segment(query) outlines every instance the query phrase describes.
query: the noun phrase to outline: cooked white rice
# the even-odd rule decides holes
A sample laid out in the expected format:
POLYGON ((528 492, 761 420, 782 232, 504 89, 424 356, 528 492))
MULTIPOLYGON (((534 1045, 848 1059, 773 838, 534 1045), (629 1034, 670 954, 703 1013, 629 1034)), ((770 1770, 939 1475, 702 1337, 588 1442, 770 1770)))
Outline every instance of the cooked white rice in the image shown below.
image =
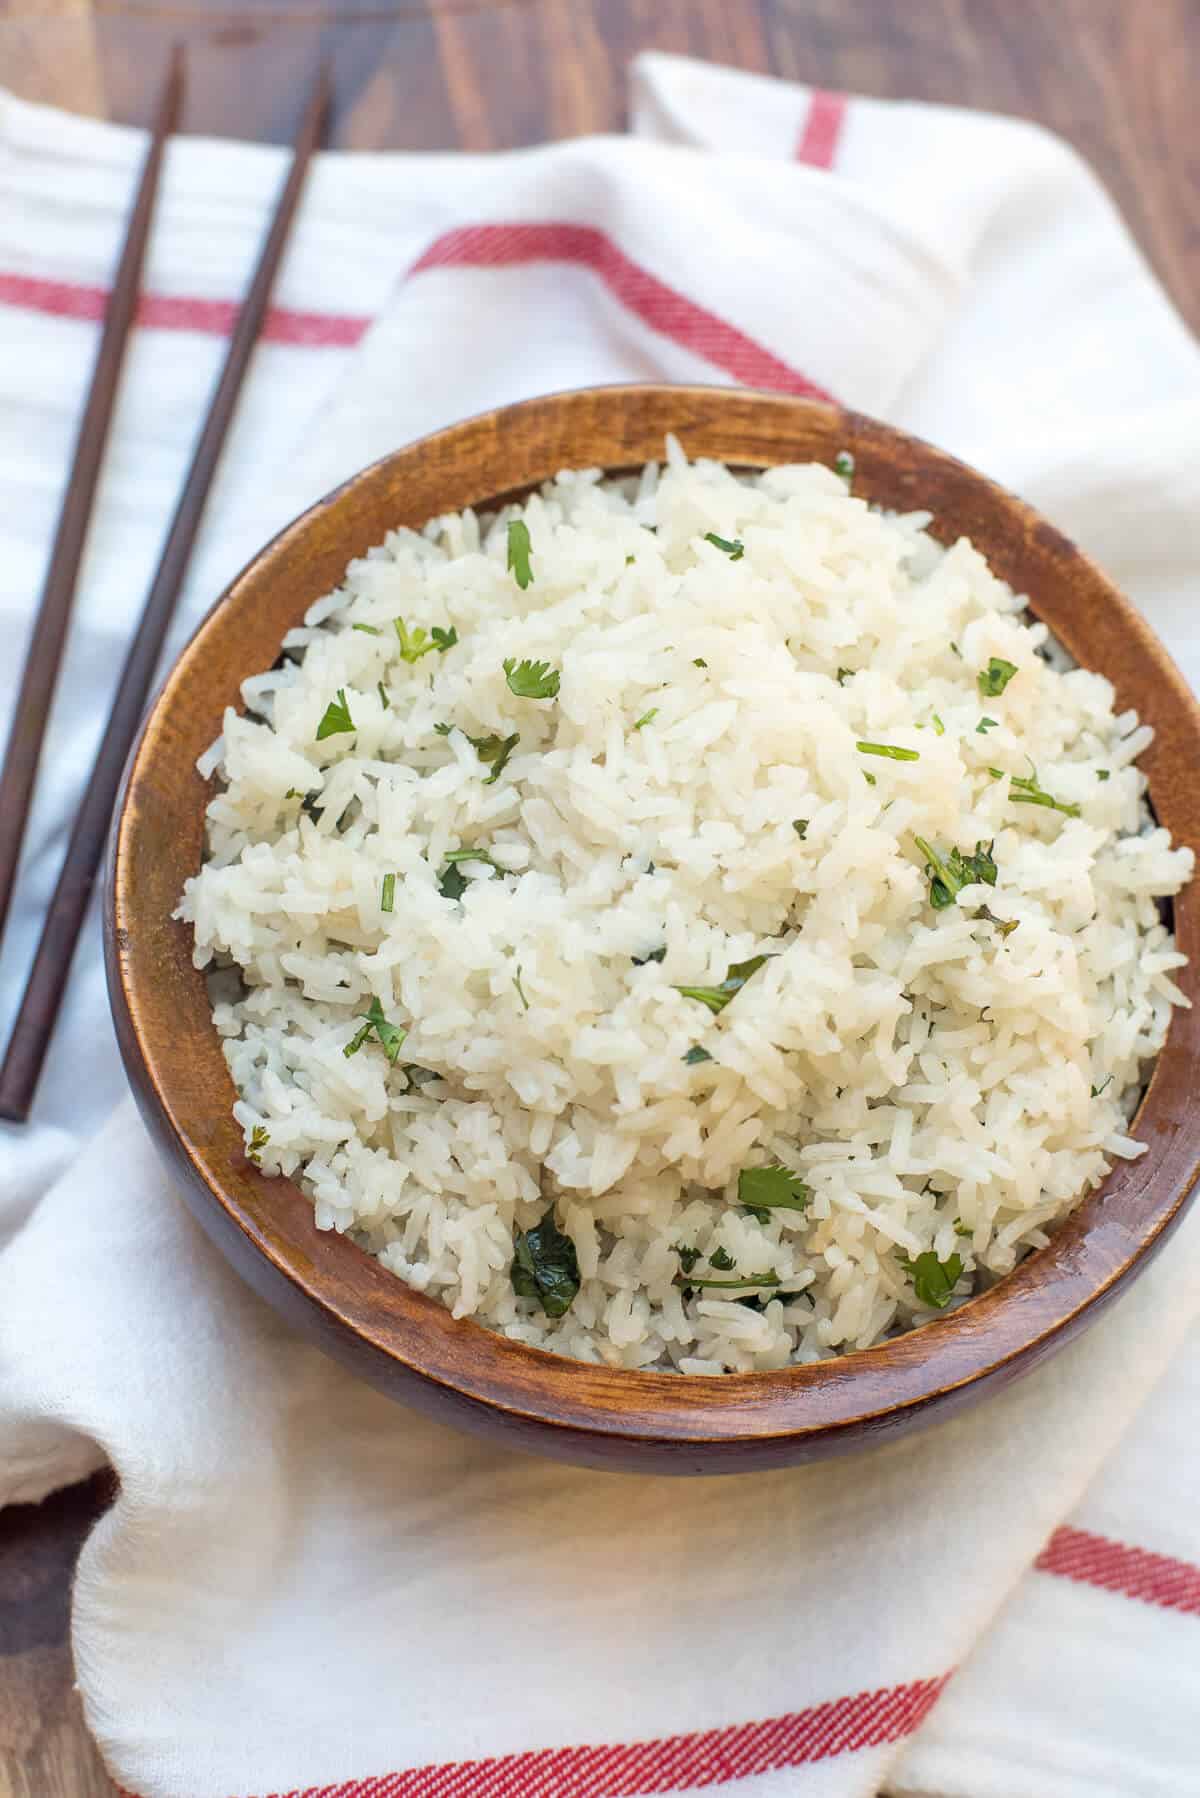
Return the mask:
POLYGON ((1155 904, 1190 878, 1193 858, 1149 818, 1135 759, 1151 738, 1098 674, 1070 669, 967 540, 944 552, 926 533, 927 515, 881 516, 824 466, 781 467, 753 479, 685 458, 672 442, 665 465, 628 482, 566 472, 522 508, 394 532, 288 635, 282 665, 251 680, 202 771, 221 776, 208 811, 208 859, 183 896, 199 967, 215 969, 213 1014, 240 1097, 235 1114, 265 1171, 298 1177, 322 1227, 348 1233, 402 1279, 512 1338, 591 1361, 694 1372, 768 1369, 863 1347, 964 1300, 1038 1245, 1118 1158, 1142 1153, 1126 1129, 1148 1063, 1164 1043, 1182 961, 1155 904), (561 1319, 513 1291, 514 1242, 550 1209, 576 1251, 581 1286, 561 1319), (997 878, 934 910, 921 837, 943 857, 991 844, 997 878), (766 1164, 793 1171, 801 1208, 749 1212, 739 1201, 739 1172, 766 1164), (505 679, 505 658, 542 660, 562 676, 556 698, 517 697, 505 679), (394 618, 458 632, 454 646, 403 661, 394 618), (768 957, 717 1015, 680 986, 717 987, 735 963, 768 957), (533 582, 523 592, 506 566, 509 520, 521 517, 531 533, 533 582), (495 782, 467 736, 520 738, 495 782), (438 890, 451 852, 475 845, 495 864, 460 863, 461 899, 438 890), (1017 669, 996 696, 981 696, 979 677, 995 657, 1017 669), (408 1032, 394 1066, 365 1012, 408 1032), (354 728, 316 738, 327 708, 344 704, 354 728), (862 740, 915 752, 915 761, 863 753, 862 740))

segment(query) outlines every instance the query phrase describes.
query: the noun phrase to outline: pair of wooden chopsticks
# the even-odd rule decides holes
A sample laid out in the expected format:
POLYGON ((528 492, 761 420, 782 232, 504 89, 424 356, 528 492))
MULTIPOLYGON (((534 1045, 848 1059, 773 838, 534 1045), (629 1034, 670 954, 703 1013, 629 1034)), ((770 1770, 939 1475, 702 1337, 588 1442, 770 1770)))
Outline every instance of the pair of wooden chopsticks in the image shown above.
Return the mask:
MULTIPOLYGON (((0 1073, 0 1119, 23 1123, 28 1116, 91 895, 125 764, 134 740, 226 436, 292 225, 309 160, 324 132, 330 98, 328 71, 322 67, 294 142, 291 164, 217 382, 82 799, 0 1073)), ((0 780, 0 934, 7 918, 48 716, 59 673, 74 593, 128 336, 132 325, 166 142, 178 118, 185 83, 182 53, 172 56, 105 320, 0 780)))

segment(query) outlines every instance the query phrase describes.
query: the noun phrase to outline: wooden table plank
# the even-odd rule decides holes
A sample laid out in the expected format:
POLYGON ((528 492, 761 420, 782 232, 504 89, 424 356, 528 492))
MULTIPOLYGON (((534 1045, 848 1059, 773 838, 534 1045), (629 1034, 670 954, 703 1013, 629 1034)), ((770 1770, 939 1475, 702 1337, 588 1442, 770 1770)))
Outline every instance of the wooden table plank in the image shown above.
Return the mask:
MULTIPOLYGON (((994 109, 1035 119, 1073 142, 1104 178, 1183 314, 1200 328, 1200 186, 1193 112, 1200 85, 1200 18, 1194 0, 1158 0, 1135 7, 1122 0, 1007 0, 1003 7, 977 0, 558 0, 405 0, 385 6, 358 0, 252 0, 221 6, 206 0, 150 0, 122 7, 113 0, 39 0, 35 13, 19 0, 0 0, 0 78, 26 96, 129 122, 146 122, 161 61, 177 37, 188 42, 191 68, 187 129, 286 140, 318 53, 335 56, 337 85, 336 141, 345 148, 503 148, 625 126, 625 62, 641 47, 697 55, 836 89, 994 109)), ((0 1512, 0 1798, 115 1798, 79 1718, 67 1643, 68 1591, 75 1554, 112 1487, 96 1480, 37 1506, 0 1512)))

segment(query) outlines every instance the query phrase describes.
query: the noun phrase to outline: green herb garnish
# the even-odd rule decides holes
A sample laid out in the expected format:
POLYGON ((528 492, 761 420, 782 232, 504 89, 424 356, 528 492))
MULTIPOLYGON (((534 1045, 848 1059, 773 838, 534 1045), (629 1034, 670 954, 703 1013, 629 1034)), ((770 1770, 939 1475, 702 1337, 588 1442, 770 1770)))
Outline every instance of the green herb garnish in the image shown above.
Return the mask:
POLYGON ((852 678, 855 671, 845 667, 839 666, 836 672, 836 678, 838 686, 844 686, 849 679, 852 678))
POLYGON ((720 1013, 746 982, 767 960, 768 956, 764 954, 731 966, 726 977, 718 986, 710 987, 676 985, 675 990, 684 996, 695 999, 706 1005, 714 1015, 720 1013))
POLYGON ((544 661, 523 660, 519 663, 513 658, 506 658, 502 664, 510 692, 519 697, 537 699, 549 699, 558 696, 561 676, 544 661))
POLYGON ((255 1166, 261 1166, 262 1152, 269 1143, 270 1139, 268 1132, 262 1124, 255 1124, 252 1129, 250 1141, 247 1150, 247 1157, 255 1166))
POLYGON ((956 847, 944 858, 923 838, 915 837, 916 846, 926 858, 924 872, 930 880, 930 903, 936 909, 943 909, 954 903, 963 888, 973 883, 996 885, 997 869, 991 853, 992 843, 977 842, 974 855, 964 856, 956 847))
POLYGON ((436 650, 444 653, 458 641, 456 630, 452 626, 449 630, 434 626, 431 633, 418 626, 409 631, 402 618, 398 617, 392 620, 400 648, 401 657, 406 663, 414 664, 424 656, 436 650))
POLYGON ((572 1240, 556 1227, 553 1206, 536 1226, 526 1232, 517 1232, 514 1238, 514 1254, 510 1269, 510 1277, 514 1292, 520 1297, 536 1299, 547 1317, 560 1318, 568 1311, 580 1288, 581 1281, 576 1250, 572 1240))
POLYGON ((383 877, 381 890, 380 907, 382 912, 389 913, 393 912, 396 877, 395 872, 388 872, 383 877))
POLYGON ((768 1222, 770 1209, 806 1210, 812 1196, 812 1189, 790 1170, 778 1162, 767 1166, 743 1169, 738 1175, 738 1202, 754 1215, 760 1223, 768 1222))
POLYGON ((660 708, 654 706, 641 716, 635 723, 633 729, 639 731, 651 722, 658 713, 660 708))
POLYGON ((941 736, 945 734, 945 728, 944 723, 938 714, 935 712, 931 714, 931 723, 936 735, 941 736))
POLYGON ((1111 1082, 1113 1077, 1111 1073, 1098 1085, 1091 1085, 1090 1090, 1090 1097, 1095 1098, 1101 1096, 1107 1087, 1111 1082))
POLYGON ((719 1245, 717 1249, 709 1256, 710 1265, 721 1273, 734 1269, 735 1261, 723 1245, 719 1245))
POLYGON ((520 965, 518 964, 515 969, 514 978, 514 986, 521 1000, 524 1009, 528 1011, 530 1007, 528 999, 524 991, 521 978, 522 972, 520 965))
POLYGON ((1110 770, 1106 769, 1099 769, 1097 772, 1097 779, 1103 782, 1110 780, 1110 770))
POLYGON ((531 537, 526 523, 520 519, 512 519, 507 526, 507 570, 512 573, 517 585, 522 591, 526 590, 534 579, 530 561, 531 551, 531 537))
POLYGON ((482 863, 500 874, 506 872, 486 852, 475 848, 463 848, 446 853, 446 865, 439 878, 439 891, 442 896, 455 900, 461 899, 468 883, 468 878, 460 870, 459 864, 482 863))
POLYGON ((1031 777, 1010 776, 1010 799, 1012 803, 1034 804, 1055 810, 1069 817, 1078 818, 1080 814, 1079 804, 1058 801, 1041 787, 1036 770, 1031 762, 1031 777))
POLYGON ((728 540, 713 532, 708 532, 703 539, 728 555, 732 561, 736 561, 744 557, 744 544, 740 539, 728 540))
POLYGON ((861 753, 902 762, 914 762, 920 758, 920 751, 898 746, 862 741, 856 741, 856 749, 861 753))
POLYGON ((690 1272, 701 1258, 701 1252, 698 1248, 681 1245, 675 1245, 675 1251, 679 1259, 681 1270, 686 1274, 690 1272))
POLYGON ((973 1226, 967 1224, 961 1219, 956 1219, 953 1226, 956 1235, 962 1238, 969 1238, 973 1236, 974 1232, 973 1226))
POLYGON ((382 680, 377 682, 377 692, 383 709, 390 709, 390 701, 382 680))
MULTIPOLYGON (((485 781, 485 785, 495 784, 520 740, 518 732, 503 738, 495 733, 477 737, 463 731, 464 735, 474 748, 480 761, 491 768, 492 772, 485 781)), ((441 736, 449 736, 454 728, 460 728, 447 723, 436 723, 434 729, 441 736)))
POLYGON ((359 1015, 365 1018, 365 1022, 343 1050, 344 1056, 348 1058, 357 1053, 371 1034, 375 1032, 390 1064, 394 1065, 407 1034, 407 1030, 389 1023, 378 998, 373 996, 367 1012, 359 1015))
POLYGON ((863 772, 865 781, 872 787, 877 786, 877 780, 875 775, 869 771, 865 770, 863 772))
POLYGON ((356 729, 349 710, 344 688, 338 688, 336 700, 329 703, 316 731, 316 740, 320 741, 336 734, 354 732, 356 729))
POLYGON ((986 697, 995 697, 1003 694, 1008 684, 1018 671, 1017 666, 1002 658, 992 656, 985 670, 978 671, 977 680, 979 692, 986 697))
POLYGON ((998 727, 998 721, 988 716, 982 716, 976 727, 976 734, 987 734, 988 730, 998 727))
POLYGON ((989 907, 985 904, 980 907, 978 915, 981 920, 992 924, 998 931, 1002 938, 1006 938, 1014 932, 1019 926, 1019 920, 1004 920, 997 917, 992 913, 989 907))
POLYGON ((693 662, 693 666, 703 669, 707 669, 708 665, 706 660, 703 658, 694 658, 693 662))
POLYGON ((805 840, 809 821, 804 819, 794 819, 792 822, 792 827, 801 841, 805 840))
POLYGON ((367 623, 355 622, 351 628, 356 631, 374 636, 378 636, 382 634, 378 628, 367 623))
POLYGON ((843 480, 849 488, 852 484, 855 468, 854 456, 848 452, 842 451, 837 454, 834 459, 834 470, 843 480))
POLYGON ((918 1255, 915 1260, 904 1254, 898 1256, 899 1261, 912 1280, 916 1297, 920 1303, 934 1309, 943 1309, 950 1303, 955 1286, 963 1271, 962 1258, 955 1252, 945 1261, 941 1261, 933 1251, 929 1250, 918 1255))
POLYGON ((777 1287, 781 1284, 779 1275, 769 1272, 764 1272, 730 1280, 676 1276, 676 1283, 689 1285, 696 1288, 721 1289, 737 1290, 753 1287, 777 1287))
POLYGON ((712 1061, 713 1057, 709 1051, 699 1045, 694 1045, 682 1057, 684 1064, 692 1066, 712 1061))

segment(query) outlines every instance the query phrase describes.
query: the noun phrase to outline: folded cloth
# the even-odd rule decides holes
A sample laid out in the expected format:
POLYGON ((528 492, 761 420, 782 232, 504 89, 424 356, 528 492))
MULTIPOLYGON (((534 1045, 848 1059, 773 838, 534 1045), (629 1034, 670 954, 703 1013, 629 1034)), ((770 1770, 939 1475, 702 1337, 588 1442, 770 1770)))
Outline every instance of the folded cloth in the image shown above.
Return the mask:
MULTIPOLYGON (((236 1280, 186 1216, 122 1092, 94 931, 83 944, 32 1126, 0 1136, 0 1500, 29 1500, 110 1460, 121 1494, 85 1545, 74 1596, 74 1649, 87 1717, 120 1784, 144 1798, 614 1798, 724 1785, 733 1798, 865 1798, 880 1788, 952 1798, 1127 1798, 1198 1790, 1192 1721, 1200 1695, 1200 1458, 1190 1426, 1200 1390, 1200 1215, 1089 1335, 1002 1396, 908 1441, 828 1465, 718 1481, 602 1476, 507 1454, 391 1406, 299 1340, 236 1280)), ((177 642, 248 553, 299 506, 395 444, 470 412, 553 388, 628 378, 704 380, 828 394, 935 439, 1025 493, 1106 562, 1197 680, 1200 671, 1192 587, 1200 570, 1200 358, 1092 176, 1063 145, 1027 124, 944 109, 853 100, 655 55, 633 69, 634 140, 588 140, 503 156, 325 156, 318 161, 181 608, 177 642)), ((8 1027, 69 820, 215 365, 283 165, 279 150, 188 139, 172 144, 149 271, 0 980, 0 1028, 8 1027)), ((0 619, 13 646, 26 634, 142 136, 0 98, 0 619)), ((16 656, 0 667, 0 697, 12 700, 16 656)))

